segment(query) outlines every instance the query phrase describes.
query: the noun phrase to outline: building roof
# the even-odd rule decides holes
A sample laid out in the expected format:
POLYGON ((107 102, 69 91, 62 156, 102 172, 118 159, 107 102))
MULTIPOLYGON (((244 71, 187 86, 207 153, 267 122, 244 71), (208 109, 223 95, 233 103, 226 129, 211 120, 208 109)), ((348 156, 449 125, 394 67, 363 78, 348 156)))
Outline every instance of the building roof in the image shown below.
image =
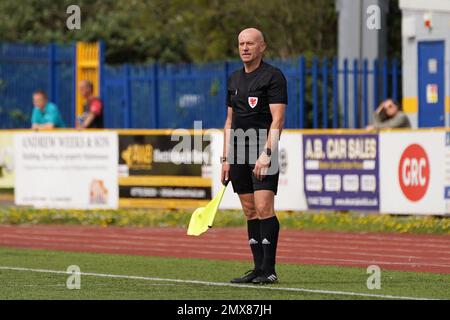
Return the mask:
POLYGON ((400 0, 399 5, 402 10, 406 10, 404 9, 411 10, 427 11, 444 12, 450 12, 450 0, 400 0))

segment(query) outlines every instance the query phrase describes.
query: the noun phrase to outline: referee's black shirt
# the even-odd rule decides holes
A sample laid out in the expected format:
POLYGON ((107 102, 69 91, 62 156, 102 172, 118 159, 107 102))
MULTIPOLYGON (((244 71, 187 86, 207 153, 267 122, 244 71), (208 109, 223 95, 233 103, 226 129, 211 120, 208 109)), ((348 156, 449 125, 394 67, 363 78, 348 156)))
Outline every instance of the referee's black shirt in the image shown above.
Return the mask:
MULTIPOLYGON (((229 76, 228 83, 227 106, 232 107, 233 111, 231 129, 241 129, 245 131, 249 129, 266 129, 268 133, 272 120, 269 104, 288 104, 287 89, 287 82, 282 72, 277 68, 262 61, 260 66, 250 73, 246 73, 244 68, 237 70, 229 76)), ((246 142, 247 147, 249 142, 246 142)))

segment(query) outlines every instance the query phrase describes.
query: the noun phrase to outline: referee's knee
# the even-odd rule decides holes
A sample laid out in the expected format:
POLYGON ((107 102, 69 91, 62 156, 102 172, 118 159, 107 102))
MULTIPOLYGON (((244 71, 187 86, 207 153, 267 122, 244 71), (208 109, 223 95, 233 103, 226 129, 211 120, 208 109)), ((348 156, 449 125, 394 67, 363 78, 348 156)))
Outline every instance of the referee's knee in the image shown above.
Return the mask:
POLYGON ((250 220, 258 218, 258 216, 254 206, 252 205, 247 205, 243 206, 243 211, 248 221, 249 220, 250 220))
POLYGON ((262 202, 264 203, 258 203, 255 205, 256 213, 257 217, 261 219, 269 218, 270 217, 274 215, 274 211, 273 206, 268 203, 262 202))
POLYGON ((247 219, 248 220, 252 220, 258 218, 258 217, 257 213, 255 209, 245 209, 243 210, 245 215, 247 219))

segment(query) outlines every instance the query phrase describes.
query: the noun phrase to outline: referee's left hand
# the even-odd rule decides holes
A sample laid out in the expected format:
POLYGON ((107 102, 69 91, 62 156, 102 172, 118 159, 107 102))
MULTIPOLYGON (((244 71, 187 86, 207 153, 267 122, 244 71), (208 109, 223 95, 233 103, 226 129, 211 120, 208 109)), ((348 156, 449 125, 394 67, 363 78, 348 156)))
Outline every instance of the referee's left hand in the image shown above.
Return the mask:
POLYGON ((267 174, 270 164, 270 157, 268 156, 263 152, 258 159, 255 164, 253 171, 254 176, 259 180, 262 181, 267 174))

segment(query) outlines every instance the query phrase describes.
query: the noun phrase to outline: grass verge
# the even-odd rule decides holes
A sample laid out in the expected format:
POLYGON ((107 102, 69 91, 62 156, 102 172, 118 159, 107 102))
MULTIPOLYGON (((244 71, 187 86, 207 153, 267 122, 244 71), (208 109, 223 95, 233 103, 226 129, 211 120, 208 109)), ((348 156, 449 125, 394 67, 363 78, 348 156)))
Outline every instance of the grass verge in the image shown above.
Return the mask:
MULTIPOLYGON (((59 224, 109 226, 156 227, 187 227, 192 211, 182 210, 144 209, 97 210, 91 211, 72 210, 36 209, 10 207, 0 207, 0 224, 59 224)), ((450 235, 450 217, 416 216, 401 216, 373 214, 322 212, 315 213, 307 212, 277 212, 282 228, 291 229, 360 232, 391 232, 408 233, 439 234, 450 235)), ((226 227, 244 226, 243 212, 235 210, 221 210, 216 214, 215 226, 226 227)))

